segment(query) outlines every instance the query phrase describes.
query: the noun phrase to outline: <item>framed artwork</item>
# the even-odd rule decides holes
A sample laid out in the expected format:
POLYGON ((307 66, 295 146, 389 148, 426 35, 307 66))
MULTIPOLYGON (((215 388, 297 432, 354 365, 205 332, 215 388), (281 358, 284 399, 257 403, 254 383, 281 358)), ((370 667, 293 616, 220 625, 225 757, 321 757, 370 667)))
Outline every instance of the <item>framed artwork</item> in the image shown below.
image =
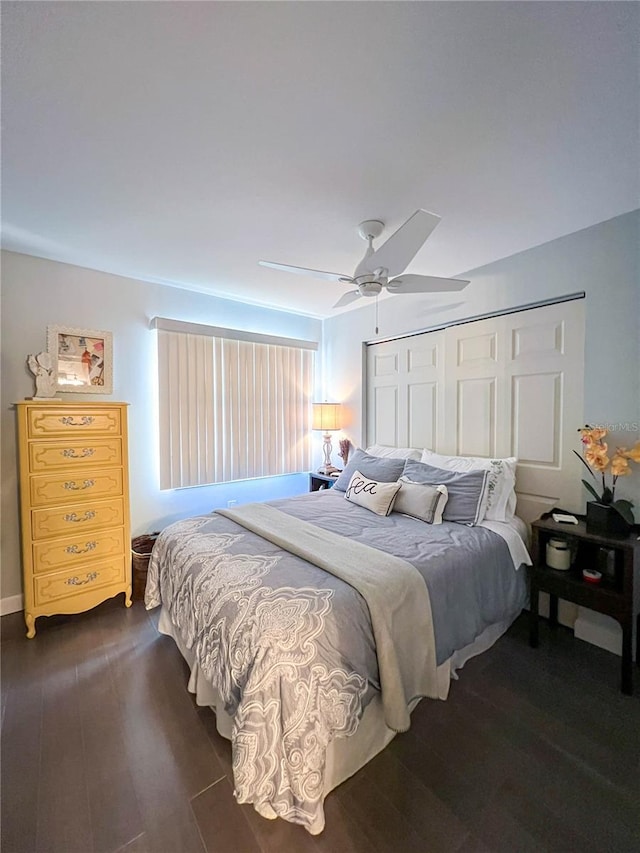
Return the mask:
POLYGON ((113 352, 112 333, 103 331, 81 329, 62 326, 47 326, 47 349, 51 356, 56 390, 68 393, 113 394, 113 352))

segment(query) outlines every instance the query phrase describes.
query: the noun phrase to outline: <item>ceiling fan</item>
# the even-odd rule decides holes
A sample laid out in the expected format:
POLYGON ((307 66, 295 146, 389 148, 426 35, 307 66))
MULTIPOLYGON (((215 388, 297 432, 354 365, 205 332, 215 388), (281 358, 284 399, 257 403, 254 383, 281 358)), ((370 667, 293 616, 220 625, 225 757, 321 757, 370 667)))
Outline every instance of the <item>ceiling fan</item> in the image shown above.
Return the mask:
POLYGON ((401 275, 440 221, 438 215, 419 209, 378 248, 373 249, 373 241, 379 237, 384 229, 384 223, 378 220, 367 220, 360 223, 357 233, 369 244, 364 257, 357 266, 352 276, 260 260, 259 264, 266 267, 354 285, 356 289, 349 291, 340 298, 333 307, 343 307, 361 297, 376 297, 384 289, 393 294, 452 292, 461 290, 469 284, 467 280, 444 278, 412 274, 401 275))

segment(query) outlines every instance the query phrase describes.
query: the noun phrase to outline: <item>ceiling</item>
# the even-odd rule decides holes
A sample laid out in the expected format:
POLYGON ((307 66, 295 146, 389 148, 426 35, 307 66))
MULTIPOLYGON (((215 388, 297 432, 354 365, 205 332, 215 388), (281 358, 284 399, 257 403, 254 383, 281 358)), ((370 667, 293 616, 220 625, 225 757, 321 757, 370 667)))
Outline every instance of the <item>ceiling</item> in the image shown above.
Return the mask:
POLYGON ((3 2, 2 177, 3 247, 13 250, 150 281, 161 282, 318 316, 328 316, 345 286, 258 267, 258 258, 350 274, 365 251, 355 227, 362 219, 379 218, 389 225, 382 240, 420 206, 442 215, 442 222, 409 267, 410 272, 452 276, 639 207, 638 3, 192 2, 3 2))

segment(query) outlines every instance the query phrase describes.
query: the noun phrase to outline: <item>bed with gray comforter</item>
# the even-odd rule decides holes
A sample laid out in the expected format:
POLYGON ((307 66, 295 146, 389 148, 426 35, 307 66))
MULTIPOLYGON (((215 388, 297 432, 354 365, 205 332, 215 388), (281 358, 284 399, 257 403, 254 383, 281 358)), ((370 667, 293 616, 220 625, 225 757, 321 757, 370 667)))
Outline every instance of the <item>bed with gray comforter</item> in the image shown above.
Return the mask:
POLYGON ((262 814, 301 824, 314 833, 323 829, 323 787, 326 750, 333 739, 352 736, 368 703, 382 690, 388 693, 387 725, 395 729, 393 714, 417 695, 442 696, 429 680, 438 665, 444 664, 454 652, 472 643, 488 626, 515 618, 526 602, 525 572, 516 570, 504 539, 488 529, 445 522, 435 526, 397 513, 383 518, 344 499, 344 494, 332 490, 269 503, 286 528, 315 526, 328 558, 306 559, 218 512, 172 524, 159 537, 150 562, 145 602, 148 609, 162 604, 174 628, 233 719, 232 737, 235 792, 238 802, 250 802, 262 814), (338 565, 344 536, 366 563, 367 549, 376 549, 376 576, 396 611, 397 626, 422 619, 416 602, 430 610, 428 626, 414 633, 413 649, 397 649, 400 668, 408 657, 421 671, 411 684, 402 672, 398 691, 381 645, 380 615, 361 593, 357 577, 349 583, 326 560, 338 565), (388 580, 380 553, 388 556, 388 580), (403 562, 409 586, 402 586, 403 562))

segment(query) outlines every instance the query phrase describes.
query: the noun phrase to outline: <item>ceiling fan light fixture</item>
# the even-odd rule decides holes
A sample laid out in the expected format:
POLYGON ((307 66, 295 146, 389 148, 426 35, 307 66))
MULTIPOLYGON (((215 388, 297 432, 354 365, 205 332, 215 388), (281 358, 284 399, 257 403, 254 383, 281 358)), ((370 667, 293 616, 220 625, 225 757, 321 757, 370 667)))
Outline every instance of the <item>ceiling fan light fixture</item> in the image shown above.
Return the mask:
POLYGON ((382 283, 375 281, 367 281, 359 284, 359 290, 361 295, 365 297, 373 297, 379 295, 382 289, 382 283))

